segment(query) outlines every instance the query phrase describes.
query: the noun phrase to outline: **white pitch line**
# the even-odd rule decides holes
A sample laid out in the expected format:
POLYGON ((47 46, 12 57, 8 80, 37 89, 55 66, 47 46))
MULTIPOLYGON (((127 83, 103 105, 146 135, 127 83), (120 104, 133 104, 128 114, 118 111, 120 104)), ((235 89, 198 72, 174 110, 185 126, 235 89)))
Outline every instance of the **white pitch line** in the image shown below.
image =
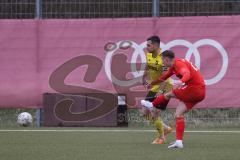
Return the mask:
MULTIPOLYGON (((91 130, 93 129, 85 130, 66 130, 62 129, 64 130, 58 129, 60 130, 0 130, 0 132, 155 132, 155 130, 118 130, 110 129, 102 130, 104 129, 96 130, 91 130)), ((200 130, 198 131, 186 131, 184 132, 191 133, 240 133, 240 129, 239 131, 233 131, 235 130, 229 131, 223 131, 225 130, 219 131, 210 131, 204 130, 200 130)), ((175 132, 174 130, 173 132, 175 132)))

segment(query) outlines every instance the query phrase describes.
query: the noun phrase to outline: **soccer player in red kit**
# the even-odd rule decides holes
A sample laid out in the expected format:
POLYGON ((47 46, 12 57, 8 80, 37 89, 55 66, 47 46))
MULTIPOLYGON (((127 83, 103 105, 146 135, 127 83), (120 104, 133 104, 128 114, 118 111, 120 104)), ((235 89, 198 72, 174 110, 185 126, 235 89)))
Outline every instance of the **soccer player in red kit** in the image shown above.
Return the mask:
POLYGON ((169 67, 167 73, 157 79, 147 86, 149 89, 153 85, 155 85, 165 81, 166 79, 175 74, 180 80, 175 82, 175 88, 171 91, 165 94, 159 96, 152 102, 147 101, 145 100, 141 100, 141 104, 146 107, 150 109, 154 107, 159 105, 163 105, 168 102, 170 98, 176 98, 180 100, 179 104, 176 109, 175 117, 176 121, 176 141, 168 146, 168 148, 183 148, 183 142, 182 144, 184 130, 185 126, 184 117, 184 113, 191 109, 198 103, 202 101, 205 97, 205 85, 204 80, 199 70, 190 62, 184 59, 180 59, 176 58, 174 52, 167 50, 162 53, 163 61, 165 66, 169 67))

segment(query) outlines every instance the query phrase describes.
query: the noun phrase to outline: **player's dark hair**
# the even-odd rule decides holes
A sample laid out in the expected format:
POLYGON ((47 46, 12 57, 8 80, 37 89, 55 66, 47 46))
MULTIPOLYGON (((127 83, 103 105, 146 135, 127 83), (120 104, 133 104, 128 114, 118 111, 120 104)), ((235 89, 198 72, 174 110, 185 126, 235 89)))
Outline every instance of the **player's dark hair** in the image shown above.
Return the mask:
POLYGON ((147 40, 147 41, 151 41, 152 43, 156 43, 156 44, 160 45, 160 38, 159 37, 154 35, 154 36, 149 37, 147 40))
POLYGON ((169 57, 167 58, 174 59, 175 57, 175 56, 174 52, 170 50, 165 50, 167 51, 162 52, 162 56, 165 57, 169 57))

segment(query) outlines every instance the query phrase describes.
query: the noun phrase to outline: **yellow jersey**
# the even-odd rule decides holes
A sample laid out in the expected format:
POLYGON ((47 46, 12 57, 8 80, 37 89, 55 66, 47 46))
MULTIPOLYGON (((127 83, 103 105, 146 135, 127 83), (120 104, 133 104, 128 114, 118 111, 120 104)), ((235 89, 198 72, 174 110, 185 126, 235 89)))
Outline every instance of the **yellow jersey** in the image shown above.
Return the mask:
MULTIPOLYGON (((153 57, 152 53, 148 53, 146 54, 147 62, 147 66, 150 79, 150 81, 154 81, 155 80, 161 76, 162 76, 163 72, 166 71, 166 67, 164 67, 162 58, 161 51, 160 52, 156 57, 153 57)), ((170 91, 172 88, 172 81, 170 78, 164 83, 159 84, 161 85, 154 85, 151 90, 152 92, 156 92, 163 91, 161 92, 170 91)))

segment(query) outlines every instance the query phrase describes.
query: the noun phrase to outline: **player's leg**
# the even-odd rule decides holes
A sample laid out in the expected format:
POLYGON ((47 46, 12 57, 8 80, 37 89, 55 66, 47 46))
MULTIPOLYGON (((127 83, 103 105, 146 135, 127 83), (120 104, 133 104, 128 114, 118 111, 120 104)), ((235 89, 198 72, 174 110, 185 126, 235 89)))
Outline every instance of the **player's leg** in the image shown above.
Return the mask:
MULTIPOLYGON (((154 99, 153 102, 151 102, 152 100, 151 101, 147 100, 141 100, 141 104, 145 107, 144 108, 150 109, 148 110, 153 110, 155 108, 162 109, 160 110, 165 110, 168 103, 171 97, 174 97, 174 94, 172 92, 168 92, 170 93, 167 93, 163 95, 163 94, 154 99)), ((163 127, 164 125, 165 129, 169 129, 170 127, 164 124, 163 127)))
MULTIPOLYGON (((152 115, 150 109, 146 107, 142 107, 141 110, 142 113, 145 119, 150 121, 151 119, 152 121, 152 115)), ((147 101, 153 101, 157 93, 152 91, 149 91, 145 99, 147 101)))
POLYGON ((166 141, 166 135, 172 132, 172 128, 164 123, 163 122, 160 116, 161 111, 159 109, 155 108, 153 108, 152 113, 153 118, 154 122, 154 126, 155 126, 158 133, 157 138, 151 143, 154 144, 164 144, 166 141))
POLYGON ((204 99, 205 95, 205 87, 198 87, 186 86, 188 87, 174 89, 173 92, 173 93, 178 100, 179 98, 179 104, 176 109, 175 117, 176 121, 176 141, 167 148, 183 148, 183 142, 182 144, 184 131, 185 128, 184 113, 193 108, 193 106, 204 99))
MULTIPOLYGON (((162 119, 160 117, 160 111, 158 110, 166 110, 166 108, 168 104, 170 98, 168 98, 164 104, 158 103, 160 104, 156 104, 154 108, 150 109, 150 108, 148 109, 152 110, 153 115, 152 115, 154 119, 154 124, 158 132, 158 137, 152 142, 155 143, 162 144, 165 140, 166 139, 166 135, 172 132, 172 128, 169 126, 163 123, 162 119)), ((173 87, 171 83, 169 82, 165 83, 162 83, 159 87, 159 88, 163 93, 171 91, 173 87)), ((149 103, 155 101, 156 97, 155 98, 156 93, 153 99, 153 94, 152 94, 152 98, 150 98, 143 100, 144 102, 149 103)), ((151 94, 148 94, 148 96, 151 95, 151 94)))
POLYGON ((173 143, 173 144, 168 147, 171 148, 183 148, 183 147, 182 143, 181 143, 184 131, 185 124, 183 114, 188 110, 192 109, 192 107, 205 98, 205 86, 196 86, 194 87, 190 86, 186 86, 188 87, 174 89, 172 92, 169 92, 166 94, 158 96, 151 104, 151 102, 141 101, 142 105, 144 105, 148 108, 152 108, 155 106, 160 104, 163 105, 171 98, 176 98, 180 100, 181 101, 179 104, 179 105, 176 110, 176 124, 177 140, 179 140, 173 143))
POLYGON ((172 132, 173 129, 169 126, 165 124, 162 120, 160 116, 161 111, 166 109, 166 106, 159 106, 155 107, 151 110, 152 112, 153 121, 156 128, 158 132, 158 137, 156 139, 157 141, 158 142, 153 144, 161 144, 165 142, 166 140, 166 135, 172 132))
POLYGON ((167 106, 167 103, 168 105, 170 99, 173 98, 175 98, 176 97, 172 91, 169 92, 165 94, 162 94, 156 97, 153 102, 152 102, 145 100, 141 100, 141 104, 147 108, 151 109, 151 108, 159 106, 163 106, 163 107, 167 106))
MULTIPOLYGON (((147 121, 148 120, 154 121, 153 122, 155 125, 155 121, 159 121, 161 124, 159 125, 163 126, 163 123, 160 117, 159 118, 160 114, 160 111, 156 109, 151 109, 144 107, 142 107, 143 114, 144 112, 146 116, 147 114, 147 119, 148 117, 147 121)), ((146 100, 150 102, 152 102, 154 100, 157 93, 158 92, 149 91, 145 99, 146 100)), ((158 127, 157 130, 159 130, 158 127)), ((162 134, 161 132, 160 134, 162 134)))
MULTIPOLYGON (((164 128, 163 132, 164 138, 162 139, 166 139, 167 137, 166 136, 170 133, 171 133, 173 129, 169 126, 164 123, 163 124, 163 130, 164 128)), ((163 111, 166 110, 167 104, 165 105, 159 105, 155 107, 154 106, 154 110, 159 110, 163 111)))
MULTIPOLYGON (((160 84, 160 89, 161 89, 163 94, 165 94, 171 91, 172 91, 173 87, 173 85, 171 81, 169 80, 165 82, 160 84)), ((164 124, 163 123, 164 127, 164 135, 166 140, 166 136, 170 133, 171 133, 173 129, 169 126, 164 124)), ((161 110, 166 110, 168 104, 164 105, 159 105, 157 108, 161 110)))
MULTIPOLYGON (((151 112, 151 119, 157 131, 158 135, 156 139, 151 143, 156 144, 161 144, 165 143, 164 131, 165 129, 169 131, 172 128, 170 127, 169 127, 165 124, 163 122, 160 116, 160 110, 155 108, 151 109, 144 107, 142 107, 142 110, 144 114, 145 112, 145 117, 149 117, 149 112, 151 112), (164 128, 165 127, 167 128, 164 128)), ((154 92, 150 91, 149 92, 146 97, 146 100, 150 102, 154 100, 157 93, 158 92, 154 92)))
MULTIPOLYGON (((164 132, 164 125, 166 126, 163 122, 161 117, 160 116, 160 112, 162 112, 158 109, 154 108, 151 111, 151 113, 152 121, 157 132, 157 138, 151 143, 154 144, 163 144, 165 143, 164 132)), ((151 96, 151 98, 146 99, 151 102, 155 99, 155 97, 157 94, 157 92, 152 92, 154 93, 150 94, 151 96)), ((148 92, 150 93, 153 91, 148 92)))
POLYGON ((173 144, 169 145, 168 149, 169 148, 183 148, 183 142, 182 144, 185 127, 184 114, 184 113, 188 111, 186 104, 180 101, 178 106, 177 106, 175 115, 176 125, 176 140, 173 144))
POLYGON ((164 130, 164 124, 160 116, 160 110, 159 110, 155 108, 152 108, 154 109, 150 112, 152 112, 153 122, 155 127, 157 131, 157 135, 156 139, 151 143, 153 144, 163 144, 165 143, 164 130))
MULTIPOLYGON (((159 105, 155 107, 149 108, 150 111, 151 109, 154 124, 158 132, 158 137, 152 142, 155 144, 162 144, 164 143, 166 138, 165 136, 170 133, 172 132, 172 128, 169 126, 163 123, 163 122, 160 116, 160 110, 165 110, 167 103, 164 105, 159 105)), ((143 106, 147 106, 146 105, 142 103, 143 101, 146 102, 151 103, 150 101, 142 100, 141 102, 142 104, 143 106)))

